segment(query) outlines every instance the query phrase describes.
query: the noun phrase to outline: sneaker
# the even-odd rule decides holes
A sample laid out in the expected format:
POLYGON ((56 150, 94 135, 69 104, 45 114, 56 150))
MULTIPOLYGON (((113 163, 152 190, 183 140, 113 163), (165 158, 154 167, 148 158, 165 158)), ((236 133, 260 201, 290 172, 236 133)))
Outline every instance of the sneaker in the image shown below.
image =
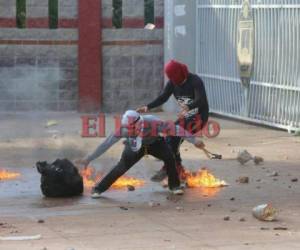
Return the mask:
POLYGON ((158 171, 157 171, 155 175, 151 177, 151 181, 154 182, 161 182, 167 177, 167 173, 164 167, 163 167, 158 171))
POLYGON ((102 193, 96 190, 93 190, 91 196, 93 199, 97 199, 101 198, 101 195, 102 193))
POLYGON ((183 195, 184 194, 184 190, 180 187, 175 187, 177 188, 170 189, 170 192, 175 195, 183 195))

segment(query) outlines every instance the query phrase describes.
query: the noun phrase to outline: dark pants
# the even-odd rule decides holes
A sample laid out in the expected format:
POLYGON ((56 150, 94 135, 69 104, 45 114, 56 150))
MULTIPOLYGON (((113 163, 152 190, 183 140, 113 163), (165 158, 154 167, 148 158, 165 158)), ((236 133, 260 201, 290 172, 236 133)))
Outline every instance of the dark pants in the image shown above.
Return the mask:
MULTIPOLYGON (((180 119, 175 122, 175 124, 180 126, 192 134, 195 134, 201 130, 206 124, 208 120, 208 117, 200 117, 202 116, 198 114, 187 118, 180 119)), ((180 153, 180 145, 183 143, 184 139, 183 137, 170 136, 166 138, 166 140, 172 151, 175 157, 176 164, 181 164, 182 161, 180 153)))
MULTIPOLYGON (((105 191, 120 177, 124 174, 136 163, 145 155, 145 149, 144 145, 138 152, 133 152, 130 147, 130 146, 126 144, 124 149, 120 160, 116 166, 107 174, 95 188, 95 190, 101 193, 105 191)), ((168 145, 164 139, 159 137, 155 142, 150 145, 147 145, 147 153, 163 161, 166 167, 168 178, 168 184, 170 189, 180 186, 180 182, 178 176, 175 166, 175 160, 173 155, 168 145)))

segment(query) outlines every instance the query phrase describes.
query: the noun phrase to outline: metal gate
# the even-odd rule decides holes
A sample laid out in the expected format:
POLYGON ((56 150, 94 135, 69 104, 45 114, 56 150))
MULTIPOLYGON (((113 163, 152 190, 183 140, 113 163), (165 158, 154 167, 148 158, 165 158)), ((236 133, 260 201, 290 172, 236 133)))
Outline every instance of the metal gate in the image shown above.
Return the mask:
POLYGON ((254 19, 254 56, 253 73, 250 84, 248 100, 246 100, 243 87, 240 80, 237 58, 237 36, 238 20, 241 9, 242 0, 198 0, 197 4, 196 31, 197 38, 196 47, 196 72, 204 80, 209 100, 211 112, 281 128, 293 130, 300 127, 300 0, 251 0, 254 19), (246 116, 243 112, 245 105, 250 105, 246 116))

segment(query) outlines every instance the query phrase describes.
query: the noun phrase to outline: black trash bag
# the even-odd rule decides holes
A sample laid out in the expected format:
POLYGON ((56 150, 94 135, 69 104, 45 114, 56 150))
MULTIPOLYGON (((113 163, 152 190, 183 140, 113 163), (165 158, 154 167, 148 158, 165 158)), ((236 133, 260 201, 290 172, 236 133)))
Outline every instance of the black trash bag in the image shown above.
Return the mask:
POLYGON ((66 159, 60 160, 62 159, 58 159, 51 164, 49 164, 46 162, 37 162, 36 165, 38 171, 41 175, 41 190, 44 196, 49 197, 67 197, 78 196, 82 194, 84 189, 82 176, 79 173, 77 168, 73 164, 73 163, 66 159))

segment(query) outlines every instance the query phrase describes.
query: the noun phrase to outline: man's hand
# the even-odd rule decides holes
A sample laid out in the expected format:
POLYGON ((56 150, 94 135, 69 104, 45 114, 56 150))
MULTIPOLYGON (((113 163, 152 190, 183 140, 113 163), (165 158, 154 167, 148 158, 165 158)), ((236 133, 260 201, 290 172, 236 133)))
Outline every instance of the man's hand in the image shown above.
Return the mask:
POLYGON ((181 110, 178 114, 178 118, 181 119, 182 119, 187 116, 188 112, 184 110, 181 110))
POLYGON ((189 107, 185 104, 179 102, 180 109, 181 109, 178 115, 178 119, 179 118, 181 119, 187 116, 189 109, 189 107))
POLYGON ((146 106, 142 106, 144 107, 141 107, 137 109, 136 108, 136 112, 141 113, 147 113, 148 111, 148 107, 146 106))
POLYGON ((181 109, 181 111, 184 111, 188 112, 189 111, 189 107, 185 104, 183 103, 179 103, 179 105, 181 109))
POLYGON ((77 159, 79 160, 75 160, 75 165, 80 166, 78 167, 83 166, 85 169, 89 164, 90 162, 88 160, 84 159, 77 159))
POLYGON ((205 145, 202 140, 198 139, 197 138, 194 144, 195 146, 196 147, 200 149, 204 149, 205 147, 205 145))

